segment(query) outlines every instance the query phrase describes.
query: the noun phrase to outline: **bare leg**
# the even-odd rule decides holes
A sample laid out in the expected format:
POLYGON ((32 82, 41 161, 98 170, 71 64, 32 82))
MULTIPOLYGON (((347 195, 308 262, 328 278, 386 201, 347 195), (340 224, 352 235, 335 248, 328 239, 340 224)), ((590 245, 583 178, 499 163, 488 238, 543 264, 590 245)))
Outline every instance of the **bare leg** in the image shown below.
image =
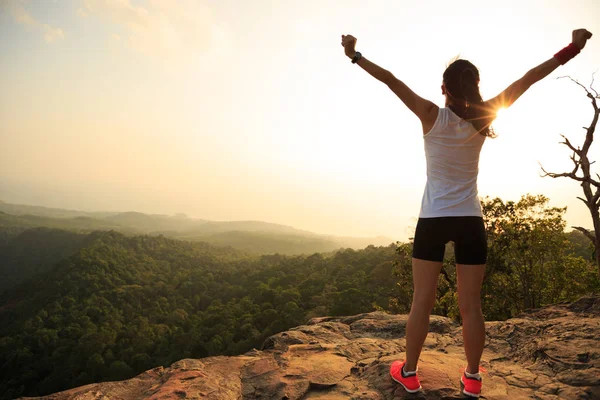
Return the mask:
POLYGON ((412 305, 406 327, 406 358, 405 371, 412 371, 416 370, 418 360, 429 329, 429 320, 430 314, 435 302, 438 276, 442 267, 442 262, 430 261, 412 258, 412 265, 413 283, 414 291, 412 305))
POLYGON ((457 280, 459 307, 463 323, 463 337, 465 352, 468 363, 467 372, 473 374, 479 372, 479 364, 485 343, 485 328, 484 319, 481 308, 481 287, 485 271, 485 265, 465 265, 457 264, 457 280))

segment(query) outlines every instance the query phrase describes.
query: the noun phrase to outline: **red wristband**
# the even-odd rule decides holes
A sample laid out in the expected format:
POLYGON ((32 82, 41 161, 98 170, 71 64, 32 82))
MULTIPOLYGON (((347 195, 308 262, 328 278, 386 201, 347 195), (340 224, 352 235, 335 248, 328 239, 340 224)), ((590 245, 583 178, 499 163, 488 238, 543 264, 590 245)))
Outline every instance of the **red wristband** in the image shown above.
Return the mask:
POLYGON ((569 45, 554 55, 554 56, 560 63, 562 65, 566 64, 567 62, 573 58, 578 54, 579 54, 580 50, 574 43, 570 43, 569 45))

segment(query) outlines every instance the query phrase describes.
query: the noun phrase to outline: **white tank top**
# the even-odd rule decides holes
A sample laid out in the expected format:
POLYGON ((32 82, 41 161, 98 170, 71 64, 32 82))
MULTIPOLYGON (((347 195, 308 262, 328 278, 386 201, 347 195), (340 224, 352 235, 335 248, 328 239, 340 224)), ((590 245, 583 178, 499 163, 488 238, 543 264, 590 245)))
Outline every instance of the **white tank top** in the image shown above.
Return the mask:
POLYGON ((477 183, 479 156, 485 137, 479 133, 472 124, 460 118, 450 108, 440 108, 434 125, 430 131, 424 135, 424 144, 427 167, 427 181, 424 193, 419 218, 426 218, 454 216, 482 216, 481 206, 478 196, 477 183))

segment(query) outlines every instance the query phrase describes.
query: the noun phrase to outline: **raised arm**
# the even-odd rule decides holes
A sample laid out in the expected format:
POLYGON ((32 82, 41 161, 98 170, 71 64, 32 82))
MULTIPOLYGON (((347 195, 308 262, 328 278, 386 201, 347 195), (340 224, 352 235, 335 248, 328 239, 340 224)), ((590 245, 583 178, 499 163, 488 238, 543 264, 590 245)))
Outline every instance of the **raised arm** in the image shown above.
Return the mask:
POLYGON ((573 30, 571 44, 553 57, 527 72, 523 77, 513 83, 497 96, 485 102, 485 106, 494 113, 501 108, 508 108, 526 91, 535 83, 546 77, 557 68, 576 55, 585 46, 586 42, 593 35, 585 29, 573 30))
POLYGON ((358 53, 358 58, 355 48, 357 39, 350 35, 342 35, 342 44, 346 55, 354 61, 357 59, 356 63, 373 77, 387 85, 402 101, 421 121, 424 126, 433 125, 437 116, 438 107, 432 102, 422 98, 413 92, 408 86, 398 79, 389 71, 368 60, 358 53))

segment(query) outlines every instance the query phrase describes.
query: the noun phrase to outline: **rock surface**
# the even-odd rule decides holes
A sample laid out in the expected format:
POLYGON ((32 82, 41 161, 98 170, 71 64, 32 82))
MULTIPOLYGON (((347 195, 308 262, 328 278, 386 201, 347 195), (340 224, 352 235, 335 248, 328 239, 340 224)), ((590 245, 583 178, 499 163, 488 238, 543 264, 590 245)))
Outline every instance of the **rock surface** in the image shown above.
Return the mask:
MULTIPOLYGON (((393 360, 403 358, 405 347, 404 335, 407 316, 374 312, 355 316, 315 318, 303 325, 272 336, 265 341, 261 350, 254 349, 240 356, 181 360, 166 368, 158 367, 125 381, 93 384, 43 397, 54 400, 119 399, 311 399, 461 399, 459 379, 465 364, 460 326, 445 317, 432 316, 430 331, 419 362, 419 371, 423 392, 409 396, 389 375, 389 367, 393 360)), ((554 305, 525 313, 507 321, 486 323, 486 344, 481 365, 488 371, 483 374, 484 385, 481 399, 600 399, 600 296, 590 296, 570 304, 554 305)))

